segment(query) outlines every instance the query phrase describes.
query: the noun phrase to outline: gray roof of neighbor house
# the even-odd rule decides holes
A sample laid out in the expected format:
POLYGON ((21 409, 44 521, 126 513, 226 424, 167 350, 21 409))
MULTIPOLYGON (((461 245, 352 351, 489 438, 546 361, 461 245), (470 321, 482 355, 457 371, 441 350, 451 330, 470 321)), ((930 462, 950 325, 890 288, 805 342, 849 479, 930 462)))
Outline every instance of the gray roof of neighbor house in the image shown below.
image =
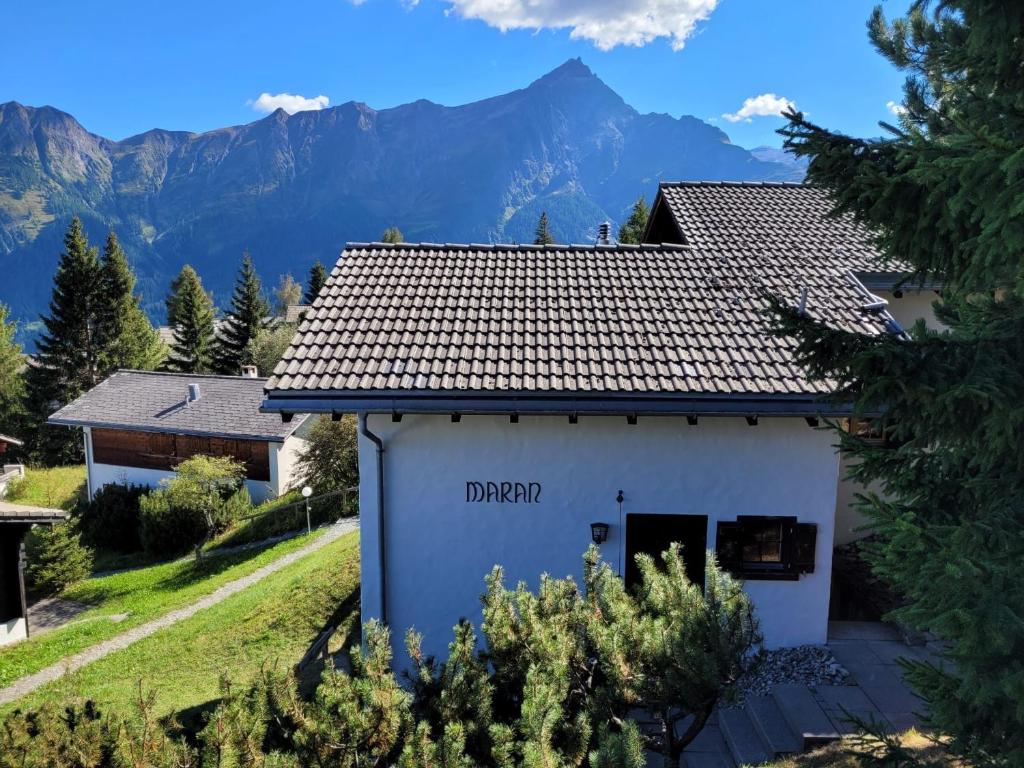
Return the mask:
POLYGON ((16 438, 1 434, 0 435, 0 442, 2 442, 18 446, 24 445, 22 441, 16 438))
POLYGON ((304 313, 309 309, 309 305, 305 304, 289 304, 286 308, 284 319, 285 323, 295 323, 299 321, 304 313))
POLYGON ((16 504, 0 501, 0 523, 27 523, 38 524, 58 522, 67 519, 68 514, 61 510, 45 508, 16 504))
POLYGON ((52 415, 48 420, 50 424, 94 427, 281 442, 301 423, 301 418, 285 424, 278 415, 260 413, 266 379, 235 376, 200 375, 120 370, 52 415), (193 384, 198 385, 200 398, 188 402, 188 387, 193 384))
POLYGON ((904 266, 880 266, 878 249, 873 244, 871 231, 848 214, 837 217, 829 216, 834 205, 826 190, 805 184, 770 182, 723 182, 686 181, 661 183, 644 239, 649 240, 653 229, 662 225, 662 217, 667 213, 678 229, 681 243, 701 248, 805 251, 817 253, 838 269, 868 272, 907 272, 904 266))
POLYGON ((651 410, 675 410, 680 399, 819 399, 831 386, 809 381, 793 356, 793 342, 770 335, 764 313, 767 291, 795 305, 806 288, 806 312, 836 327, 872 334, 899 329, 885 312, 865 308, 874 298, 851 278, 839 277, 814 253, 673 246, 559 246, 388 244, 349 244, 267 385, 266 410, 341 410, 412 410, 442 399, 465 401, 465 412, 487 409, 472 398, 518 400, 527 408, 526 400, 651 400, 651 410))

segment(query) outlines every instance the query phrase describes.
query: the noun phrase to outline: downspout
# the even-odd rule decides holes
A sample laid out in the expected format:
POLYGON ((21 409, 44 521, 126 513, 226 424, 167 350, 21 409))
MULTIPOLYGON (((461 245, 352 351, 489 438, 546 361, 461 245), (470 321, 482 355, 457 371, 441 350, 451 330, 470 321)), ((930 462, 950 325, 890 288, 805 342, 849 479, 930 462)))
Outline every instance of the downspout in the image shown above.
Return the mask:
POLYGON ((370 440, 376 446, 377 502, 378 555, 380 574, 380 596, 381 614, 380 619, 383 624, 387 624, 388 620, 387 607, 387 585, 386 578, 387 572, 385 530, 384 479, 384 456, 385 448, 381 438, 368 429, 366 413, 359 413, 358 418, 359 430, 360 434, 370 440))

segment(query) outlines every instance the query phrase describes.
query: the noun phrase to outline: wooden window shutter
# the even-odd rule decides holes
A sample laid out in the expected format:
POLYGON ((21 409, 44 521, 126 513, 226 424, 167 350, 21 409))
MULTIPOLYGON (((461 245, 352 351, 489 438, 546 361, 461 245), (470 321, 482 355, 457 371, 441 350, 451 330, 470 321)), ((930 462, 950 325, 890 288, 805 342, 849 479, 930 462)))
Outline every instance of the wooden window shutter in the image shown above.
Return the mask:
POLYGON ((796 527, 796 544, 794 548, 792 566, 799 573, 814 573, 817 529, 817 525, 812 523, 798 523, 796 527))
POLYGON ((717 526, 717 533, 716 554, 719 564, 723 569, 737 572, 742 569, 742 538, 743 524, 739 522, 730 522, 718 521, 717 526))

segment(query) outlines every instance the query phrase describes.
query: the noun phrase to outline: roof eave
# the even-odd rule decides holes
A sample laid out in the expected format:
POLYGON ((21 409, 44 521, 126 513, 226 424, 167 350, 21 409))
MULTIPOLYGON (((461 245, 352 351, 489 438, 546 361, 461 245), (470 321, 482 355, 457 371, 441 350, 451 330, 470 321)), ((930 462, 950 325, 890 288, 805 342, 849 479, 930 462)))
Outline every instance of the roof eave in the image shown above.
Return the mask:
POLYGON ((269 393, 260 410, 269 413, 311 413, 498 414, 564 415, 569 414, 614 415, 792 416, 797 417, 849 415, 852 405, 833 402, 825 394, 769 395, 679 395, 556 393, 512 394, 451 393, 326 391, 298 392, 279 391, 269 393))
POLYGON ((168 434, 176 434, 200 437, 206 437, 257 441, 264 442, 284 442, 301 424, 307 415, 303 412, 301 418, 290 423, 287 433, 275 435, 255 434, 239 432, 209 431, 172 428, 163 428, 145 425, 135 425, 112 422, 104 422, 96 420, 82 421, 84 420, 51 418, 46 421, 50 425, 84 428, 114 429, 128 431, 168 434))

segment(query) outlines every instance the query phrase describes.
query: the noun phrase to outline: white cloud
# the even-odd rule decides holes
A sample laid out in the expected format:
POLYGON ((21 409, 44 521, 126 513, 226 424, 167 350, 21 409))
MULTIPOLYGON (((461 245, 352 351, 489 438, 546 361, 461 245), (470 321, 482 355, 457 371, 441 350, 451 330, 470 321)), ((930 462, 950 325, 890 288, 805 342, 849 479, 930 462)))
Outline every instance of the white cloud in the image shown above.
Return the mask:
POLYGON ((740 109, 734 113, 725 113, 721 116, 728 121, 733 123, 742 121, 751 122, 754 116, 779 116, 784 110, 796 108, 795 102, 772 93, 766 93, 745 99, 740 109))
POLYGON ((257 112, 270 113, 280 108, 290 114, 302 111, 319 110, 329 106, 329 98, 323 94, 310 98, 299 95, 286 93, 274 94, 263 92, 257 99, 246 102, 257 112))
POLYGON ((673 49, 680 51, 699 23, 707 19, 720 0, 446 0, 450 5, 446 13, 453 12, 464 18, 480 20, 503 31, 519 29, 570 29, 570 38, 590 40, 600 50, 609 50, 619 45, 642 46, 662 37, 668 38, 673 49))
POLYGON ((891 113, 897 117, 901 117, 906 114, 906 108, 901 104, 892 100, 886 102, 886 106, 891 113))

